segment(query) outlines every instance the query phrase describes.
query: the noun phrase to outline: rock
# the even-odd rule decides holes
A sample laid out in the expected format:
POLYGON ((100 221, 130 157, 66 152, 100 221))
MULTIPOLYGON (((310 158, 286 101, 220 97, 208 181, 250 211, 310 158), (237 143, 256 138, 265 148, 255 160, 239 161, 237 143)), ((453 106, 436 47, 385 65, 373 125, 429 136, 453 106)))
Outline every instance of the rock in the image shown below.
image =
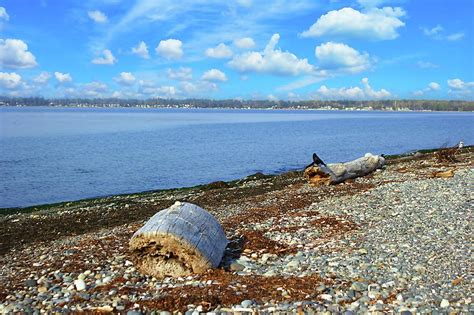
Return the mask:
POLYGON ((332 301, 333 297, 329 294, 322 294, 318 296, 320 297, 320 298, 326 301, 332 301))
POLYGON ((230 270, 235 271, 241 271, 245 269, 245 265, 244 267, 243 265, 236 262, 232 262, 230 266, 230 270))
POLYGON ((33 279, 29 279, 25 281, 25 286, 28 287, 36 287, 37 285, 37 281, 33 279))
POLYGON ((38 286, 38 291, 39 293, 43 293, 48 291, 48 288, 44 286, 40 286, 39 288, 38 286))
POLYGON ((241 302, 241 306, 244 308, 248 308, 252 305, 253 305, 254 302, 251 300, 245 300, 241 302))
POLYGON ((265 277, 269 277, 277 275, 275 274, 277 273, 273 270, 270 270, 268 271, 263 274, 265 277))
POLYGON ((299 264, 300 266, 300 261, 295 259, 293 260, 292 260, 288 263, 285 265, 290 269, 294 269, 298 268, 299 264))
POLYGON ((75 280, 74 283, 75 286, 77 291, 82 291, 86 289, 86 283, 81 279, 77 279, 79 280, 75 280))
POLYGON ((368 286, 366 283, 360 282, 353 282, 350 288, 351 289, 358 292, 363 292, 367 290, 368 286))
POLYGON ((413 269, 418 273, 423 274, 426 272, 426 268, 422 265, 420 264, 416 264, 418 265, 415 265, 413 269))
POLYGON ((446 308, 450 306, 450 302, 446 299, 442 299, 441 304, 440 302, 440 307, 442 308, 446 308))

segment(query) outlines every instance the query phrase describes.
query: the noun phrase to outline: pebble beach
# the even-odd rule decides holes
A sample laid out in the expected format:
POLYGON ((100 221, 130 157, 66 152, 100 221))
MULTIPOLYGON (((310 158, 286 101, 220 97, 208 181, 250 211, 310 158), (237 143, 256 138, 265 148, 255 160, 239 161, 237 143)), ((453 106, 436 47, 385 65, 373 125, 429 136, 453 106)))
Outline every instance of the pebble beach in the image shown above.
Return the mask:
POLYGON ((336 313, 467 314, 473 312, 472 243, 472 195, 474 179, 472 147, 457 155, 457 162, 439 162, 430 152, 415 158, 390 159, 387 166, 369 175, 337 185, 312 187, 304 180, 301 170, 275 176, 255 175, 230 183, 218 182, 200 187, 111 197, 60 204, 14 212, 0 216, 1 247, 0 256, 0 313, 118 313, 130 315, 180 313, 184 314, 263 313, 336 313), (177 278, 158 279, 141 274, 135 267, 128 248, 129 237, 153 215, 176 201, 184 201, 197 204, 212 213, 222 225, 230 242, 220 267, 203 274, 177 278))

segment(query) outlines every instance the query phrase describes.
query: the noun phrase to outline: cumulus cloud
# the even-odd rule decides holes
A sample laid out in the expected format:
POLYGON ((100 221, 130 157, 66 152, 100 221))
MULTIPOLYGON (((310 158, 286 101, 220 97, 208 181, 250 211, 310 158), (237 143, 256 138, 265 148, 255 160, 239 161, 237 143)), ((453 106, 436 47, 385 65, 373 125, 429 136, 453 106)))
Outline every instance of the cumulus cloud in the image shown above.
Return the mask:
POLYGON ((116 77, 114 77, 114 81, 122 85, 124 85, 128 86, 133 85, 136 80, 135 76, 130 72, 122 72, 116 77))
POLYGON ((465 82, 460 79, 456 78, 457 79, 453 79, 447 80, 448 86, 454 90, 463 90, 467 89, 474 88, 474 82, 465 82))
POLYGON ((226 77, 225 73, 217 69, 211 69, 207 71, 202 75, 202 80, 214 82, 220 81, 221 82, 227 81, 227 77, 226 77))
POLYGON ((44 85, 48 83, 51 77, 51 75, 47 72, 41 72, 41 73, 34 78, 33 77, 33 82, 40 85, 44 85))
POLYGON ((439 83, 435 82, 430 82, 426 88, 413 92, 414 95, 417 96, 421 96, 425 94, 426 93, 437 91, 441 89, 441 87, 439 83))
POLYGON ((188 81, 192 80, 192 69, 187 67, 179 67, 181 68, 175 70, 168 68, 167 71, 167 75, 169 79, 177 80, 182 81, 188 81))
POLYGON ((161 40, 155 50, 157 54, 158 54, 168 59, 178 59, 182 57, 183 55, 182 43, 180 40, 174 39, 169 39, 165 40, 161 40))
POLYGON ((2 20, 7 21, 9 20, 9 16, 5 8, 4 7, 0 7, 0 21, 2 20))
POLYGON ((36 58, 32 53, 28 51, 28 46, 24 41, 17 39, 0 39, 0 68, 22 69, 31 68, 37 66, 36 58))
POLYGON ((255 47, 255 43, 253 39, 249 37, 245 37, 243 38, 237 39, 234 41, 234 45, 238 48, 243 49, 250 49, 254 47, 255 47))
POLYGON ((102 51, 103 56, 102 57, 98 57, 92 60, 93 65, 94 64, 103 65, 111 65, 115 64, 117 60, 109 49, 106 49, 102 51))
POLYGON ((92 81, 94 82, 87 83, 82 86, 82 95, 84 95, 87 97, 105 97, 104 93, 106 93, 108 89, 107 85, 105 83, 98 81, 92 81))
POLYGON ((384 89, 379 90, 375 90, 370 86, 368 78, 363 78, 361 81, 361 86, 352 87, 346 88, 347 87, 337 88, 329 88, 323 85, 316 91, 316 96, 324 99, 343 100, 381 99, 387 98, 391 96, 390 92, 384 89))
POLYGON ((142 89, 142 93, 147 95, 150 97, 167 98, 171 98, 176 96, 179 92, 180 91, 173 86, 161 86, 159 87, 146 87, 142 89))
POLYGON ((279 34, 274 34, 263 51, 259 52, 255 51, 246 52, 236 56, 227 64, 237 71, 246 73, 249 72, 265 73, 277 75, 292 75, 307 74, 313 72, 314 68, 311 64, 309 64, 307 59, 301 59, 289 52, 285 52, 275 48, 280 38, 279 34))
POLYGON ((370 56, 366 53, 361 53, 346 44, 332 42, 328 42, 316 47, 315 54, 319 61, 320 67, 321 69, 330 70, 337 72, 350 73, 357 73, 368 69, 371 67, 370 56))
POLYGON ((447 92, 457 97, 466 98, 470 98, 470 99, 474 98, 474 81, 472 82, 466 82, 460 79, 456 78, 457 79, 453 79, 447 80, 447 83, 450 88, 451 89, 447 92))
POLYGON ((436 82, 432 82, 430 83, 429 83, 428 87, 432 90, 434 91, 439 90, 440 90, 441 87, 439 86, 441 85, 436 82))
POLYGON ((95 11, 88 11, 88 15, 90 19, 97 23, 106 23, 108 19, 106 15, 102 12, 98 10, 93 10, 95 11))
POLYGON ((60 84, 72 82, 72 78, 70 74, 68 73, 54 72, 54 75, 56 79, 60 84))
POLYGON ((438 40, 457 41, 461 39, 465 36, 464 32, 458 32, 449 34, 445 31, 444 27, 439 24, 431 28, 421 27, 423 34, 433 39, 438 40))
POLYGON ((221 43, 215 47, 206 49, 205 54, 207 56, 211 58, 215 58, 220 59, 229 58, 231 57, 233 53, 231 49, 226 45, 223 43, 221 43))
POLYGON ((148 47, 144 41, 141 41, 136 47, 132 47, 132 53, 141 57, 141 58, 148 59, 150 58, 149 54, 148 47))
POLYGON ((303 37, 338 36, 363 38, 377 40, 391 40, 398 37, 397 29, 406 25, 400 18, 404 16, 405 12, 402 8, 398 7, 371 8, 363 12, 347 7, 339 10, 334 10, 323 15, 307 30, 300 34, 303 37))
POLYGON ((211 91, 215 91, 219 89, 216 83, 208 81, 200 81, 198 82, 182 82, 181 85, 182 90, 186 93, 187 96, 193 96, 204 95, 208 96, 211 91))
POLYGON ((21 76, 16 73, 12 72, 13 73, 0 72, 0 87, 3 88, 11 90, 17 88, 21 85, 22 81, 22 80, 21 76))

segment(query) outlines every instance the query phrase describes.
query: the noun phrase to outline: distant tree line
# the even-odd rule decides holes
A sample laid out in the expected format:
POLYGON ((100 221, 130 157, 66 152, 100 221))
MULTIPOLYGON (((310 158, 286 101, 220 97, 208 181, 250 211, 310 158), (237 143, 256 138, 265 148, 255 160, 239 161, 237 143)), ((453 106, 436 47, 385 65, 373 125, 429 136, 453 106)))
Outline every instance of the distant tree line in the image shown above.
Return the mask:
POLYGON ((474 101, 448 100, 389 100, 367 101, 353 101, 349 100, 333 101, 316 100, 298 101, 280 100, 276 101, 268 100, 245 100, 229 99, 223 100, 201 99, 148 99, 144 100, 138 99, 101 98, 97 99, 83 98, 51 99, 36 97, 31 97, 25 98, 17 97, 13 98, 0 96, 0 106, 61 106, 84 107, 174 107, 201 108, 245 108, 266 109, 270 108, 279 109, 323 109, 327 108, 338 109, 352 109, 371 108, 375 110, 422 110, 445 111, 474 111, 474 101))

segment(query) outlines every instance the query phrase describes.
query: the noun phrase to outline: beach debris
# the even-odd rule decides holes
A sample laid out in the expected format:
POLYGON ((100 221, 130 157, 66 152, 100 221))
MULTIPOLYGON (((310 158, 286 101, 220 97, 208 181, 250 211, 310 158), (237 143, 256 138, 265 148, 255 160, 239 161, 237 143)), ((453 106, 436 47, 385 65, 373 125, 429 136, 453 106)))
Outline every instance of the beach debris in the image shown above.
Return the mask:
POLYGON ((432 176, 434 177, 441 178, 449 178, 454 176, 454 170, 448 170, 446 171, 439 171, 433 172, 432 176))
POLYGON ((313 162, 304 169, 304 176, 312 186, 338 184, 347 180, 367 175, 385 165, 385 158, 381 155, 374 155, 368 152, 364 157, 345 163, 338 163, 326 165, 316 154, 313 154, 313 162))
POLYGON ((439 150, 434 153, 434 155, 436 158, 438 162, 442 163, 444 162, 453 163, 458 162, 457 158, 456 157, 457 153, 464 147, 464 142, 461 140, 458 144, 452 147, 446 147, 439 150))
POLYGON ((184 276, 195 273, 201 273, 218 266, 223 256, 228 241, 222 227, 215 218, 205 210, 194 204, 181 202, 176 202, 174 205, 157 213, 141 228, 131 238, 129 246, 135 265, 140 272, 159 278, 170 276, 175 277, 184 276))

